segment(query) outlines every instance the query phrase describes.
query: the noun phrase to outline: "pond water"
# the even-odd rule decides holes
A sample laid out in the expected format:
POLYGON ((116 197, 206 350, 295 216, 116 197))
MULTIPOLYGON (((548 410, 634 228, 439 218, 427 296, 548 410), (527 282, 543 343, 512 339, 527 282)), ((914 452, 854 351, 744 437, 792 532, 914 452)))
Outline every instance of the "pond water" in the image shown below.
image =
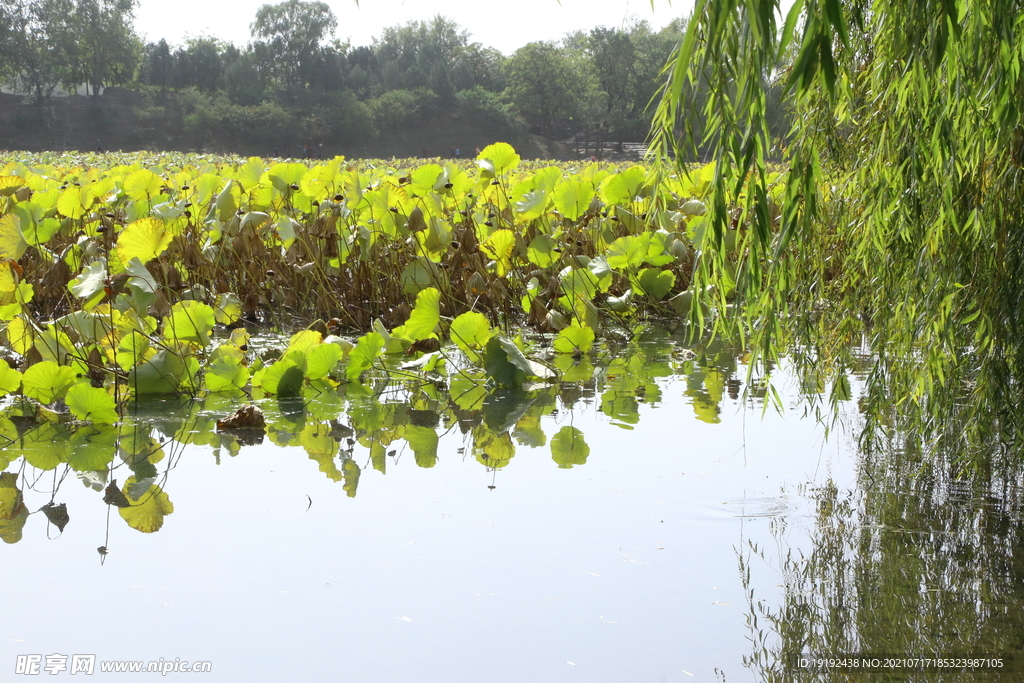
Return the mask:
MULTIPOLYGON (((207 681, 703 681, 836 680, 836 676, 793 669, 786 652, 1010 654, 1023 646, 1021 516, 1014 475, 990 472, 966 486, 934 472, 896 448, 863 455, 855 447, 856 405, 851 401, 828 437, 797 396, 800 383, 784 365, 773 373, 783 410, 766 409, 756 386, 744 396, 745 367, 727 344, 690 349, 680 340, 662 334, 572 365, 572 381, 519 392, 494 392, 453 379, 446 392, 434 384, 377 380, 368 387, 310 391, 302 400, 260 402, 267 419, 266 436, 218 432, 213 423, 237 407, 238 400, 214 396, 193 403, 147 403, 119 428, 70 430, 58 424, 29 424, 11 407, 0 428, 11 444, 0 452, 2 503, 23 495, 24 509, 0 521, 6 583, 3 669, 31 665, 24 656, 45 656, 65 654, 69 677, 73 655, 95 655, 95 678, 136 681, 145 677, 100 671, 102 662, 210 662, 207 681), (70 520, 60 533, 61 513, 41 507, 63 502, 70 520), (133 500, 105 493, 112 478, 133 500)), ((892 680, 973 680, 974 672, 903 674, 892 680)), ((1006 669, 985 680, 1016 680, 1006 669)))

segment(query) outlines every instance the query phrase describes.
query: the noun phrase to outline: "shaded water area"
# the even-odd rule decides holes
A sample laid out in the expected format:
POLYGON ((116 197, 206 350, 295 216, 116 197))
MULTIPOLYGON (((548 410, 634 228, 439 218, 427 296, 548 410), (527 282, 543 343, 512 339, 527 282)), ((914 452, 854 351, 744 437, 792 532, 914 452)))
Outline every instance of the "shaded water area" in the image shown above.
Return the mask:
POLYGON ((1012 659, 1024 642, 1024 557, 1019 472, 1008 465, 970 473, 909 446, 899 435, 865 453, 857 447, 858 413, 854 398, 827 435, 799 394, 828 388, 782 364, 771 377, 782 408, 766 407, 764 380, 748 381, 740 353, 725 343, 690 347, 681 339, 662 332, 579 359, 559 357, 562 382, 499 392, 467 379, 379 373, 362 385, 307 386, 299 399, 258 401, 268 421, 264 432, 219 432, 215 422, 237 409, 240 399, 213 395, 194 401, 146 402, 119 426, 73 429, 65 423, 28 421, 13 402, 0 420, 6 447, 0 450, 0 520, 6 587, 2 669, 11 672, 19 655, 52 655, 69 656, 94 654, 97 679, 136 680, 131 674, 101 672, 100 662, 211 662, 202 680, 508 681, 1019 680, 1012 659), (789 654, 802 652, 834 657, 849 655, 1004 657, 1004 668, 982 674, 976 670, 851 672, 800 669, 789 654))

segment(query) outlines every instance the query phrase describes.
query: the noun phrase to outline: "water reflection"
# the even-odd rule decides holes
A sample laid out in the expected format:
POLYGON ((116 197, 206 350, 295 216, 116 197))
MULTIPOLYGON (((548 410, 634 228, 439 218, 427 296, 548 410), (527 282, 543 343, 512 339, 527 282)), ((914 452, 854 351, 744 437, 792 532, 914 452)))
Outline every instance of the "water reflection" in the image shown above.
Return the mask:
POLYGON ((747 662, 761 681, 843 680, 850 676, 871 676, 870 680, 930 681, 1020 680, 1024 658, 1024 530, 1020 465, 995 452, 990 467, 963 471, 956 453, 925 453, 910 439, 895 439, 861 455, 857 491, 844 492, 829 484, 812 493, 818 510, 809 531, 813 545, 809 555, 789 550, 789 530, 781 524, 773 531, 783 551, 779 569, 785 577, 785 600, 777 609, 760 600, 749 574, 751 558, 767 555, 762 548, 750 547, 742 559, 750 600, 747 618, 756 647, 747 662), (792 653, 814 653, 829 657, 857 654, 934 657, 1004 658, 1001 666, 971 670, 916 670, 912 667, 857 675, 850 670, 810 671, 794 666, 792 653))
POLYGON ((48 523, 38 530, 55 537, 75 515, 59 504, 61 488, 76 479, 96 492, 96 505, 111 505, 130 527, 144 533, 158 532, 175 509, 172 499, 175 466, 185 445, 209 446, 218 465, 244 454, 246 447, 267 442, 283 447, 301 447, 323 476, 340 485, 349 498, 357 495, 361 471, 368 467, 383 473, 397 466, 435 467, 441 439, 462 440, 457 452, 495 473, 511 466, 519 448, 547 448, 554 467, 571 468, 586 465, 590 449, 585 432, 572 422, 575 414, 593 410, 617 427, 631 431, 639 422, 641 405, 658 406, 663 397, 659 379, 685 377, 685 393, 698 420, 718 424, 724 397, 738 397, 737 347, 719 341, 690 347, 665 332, 650 332, 627 344, 604 349, 592 358, 554 357, 553 363, 560 373, 558 382, 521 389, 492 389, 483 377, 459 373, 449 378, 408 374, 395 364, 360 384, 335 386, 325 381, 307 383, 299 397, 255 401, 262 414, 261 425, 235 429, 217 423, 238 410, 238 398, 214 394, 195 400, 171 399, 138 404, 120 425, 80 425, 21 403, 8 404, 0 414, 0 470, 0 536, 7 544, 21 541, 28 518, 39 511, 48 523), (542 417, 557 415, 556 424, 544 429, 542 417))

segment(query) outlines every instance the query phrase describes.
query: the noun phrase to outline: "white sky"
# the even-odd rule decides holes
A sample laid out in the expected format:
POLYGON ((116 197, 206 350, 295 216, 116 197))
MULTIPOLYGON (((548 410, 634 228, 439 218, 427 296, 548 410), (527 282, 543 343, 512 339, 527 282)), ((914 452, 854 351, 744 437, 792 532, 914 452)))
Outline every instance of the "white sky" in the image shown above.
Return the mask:
MULTIPOLYGON (((439 13, 451 19, 470 32, 472 40, 510 54, 527 42, 557 39, 567 32, 604 25, 610 27, 620 26, 634 17, 647 20, 656 28, 662 27, 675 17, 690 12, 694 3, 689 0, 655 0, 653 11, 649 0, 560 0, 484 0, 360 0, 358 7, 354 0, 325 0, 338 18, 337 38, 350 41, 353 46, 370 44, 384 27, 430 18, 439 13)), ((242 47, 250 41, 249 26, 261 4, 277 4, 272 0, 140 0, 135 15, 135 28, 146 40, 155 42, 164 37, 172 45, 181 44, 186 37, 213 36, 242 47)))

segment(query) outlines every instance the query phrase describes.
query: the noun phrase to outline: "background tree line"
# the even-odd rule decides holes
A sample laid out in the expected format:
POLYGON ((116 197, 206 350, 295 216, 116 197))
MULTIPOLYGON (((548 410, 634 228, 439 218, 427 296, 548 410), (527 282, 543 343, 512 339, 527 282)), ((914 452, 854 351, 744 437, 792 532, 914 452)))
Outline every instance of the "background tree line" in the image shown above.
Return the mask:
POLYGON ((146 95, 135 107, 138 143, 185 135, 190 146, 227 148, 240 141, 282 148, 323 142, 346 143, 362 140, 415 139, 417 129, 431 122, 456 122, 488 130, 495 138, 531 132, 557 140, 574 140, 578 154, 590 155, 606 143, 646 139, 650 125, 648 106, 660 86, 660 72, 687 28, 681 19, 658 31, 642 20, 621 28, 600 27, 567 35, 558 42, 530 42, 510 56, 471 40, 470 33, 443 16, 384 29, 371 45, 354 47, 333 37, 340 21, 325 2, 294 0, 260 7, 250 26, 252 41, 241 47, 210 37, 190 38, 180 45, 142 41, 132 26, 135 0, 6 0, 0 7, 0 82, 39 106, 39 125, 45 125, 44 106, 56 93, 81 89, 94 96, 106 86, 125 86, 146 95))

